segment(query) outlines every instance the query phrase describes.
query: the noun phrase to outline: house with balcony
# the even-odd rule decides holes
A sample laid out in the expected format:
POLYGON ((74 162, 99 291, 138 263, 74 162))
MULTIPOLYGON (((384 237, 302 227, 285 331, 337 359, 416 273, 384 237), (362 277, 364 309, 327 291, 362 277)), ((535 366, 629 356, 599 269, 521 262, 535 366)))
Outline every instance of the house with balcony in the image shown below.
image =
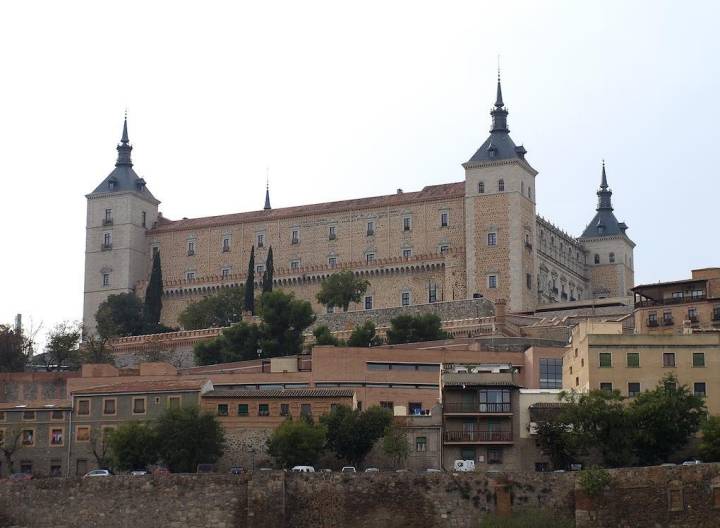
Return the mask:
POLYGON ((711 330, 720 331, 720 268, 706 268, 691 271, 692 275, 690 279, 637 286, 632 289, 634 296, 634 304, 635 334, 660 334, 669 335, 711 330))

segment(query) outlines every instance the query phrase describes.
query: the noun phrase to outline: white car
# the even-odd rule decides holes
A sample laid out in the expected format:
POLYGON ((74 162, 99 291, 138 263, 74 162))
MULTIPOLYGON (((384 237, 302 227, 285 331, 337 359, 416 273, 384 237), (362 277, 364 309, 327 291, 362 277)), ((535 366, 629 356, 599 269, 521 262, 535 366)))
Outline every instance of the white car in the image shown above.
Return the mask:
POLYGON ((85 474, 83 478, 96 477, 108 477, 112 476, 112 474, 109 470, 105 469, 98 469, 90 471, 86 474, 85 474))
POLYGON ((310 466, 295 466, 292 468, 292 472, 299 472, 314 473, 315 471, 314 467, 310 466))
POLYGON ((698 460, 687 460, 689 461, 685 461, 681 464, 684 466, 687 466, 698 465, 702 464, 702 461, 698 460))
POLYGON ((459 472, 471 472, 475 471, 475 460, 455 460, 453 467, 454 471, 459 472))
POLYGON ((368 473, 380 472, 379 471, 379 469, 375 467, 368 467, 370 468, 366 468, 365 472, 368 473))
POLYGON ((341 470, 342 473, 356 473, 356 468, 353 466, 344 466, 341 470))

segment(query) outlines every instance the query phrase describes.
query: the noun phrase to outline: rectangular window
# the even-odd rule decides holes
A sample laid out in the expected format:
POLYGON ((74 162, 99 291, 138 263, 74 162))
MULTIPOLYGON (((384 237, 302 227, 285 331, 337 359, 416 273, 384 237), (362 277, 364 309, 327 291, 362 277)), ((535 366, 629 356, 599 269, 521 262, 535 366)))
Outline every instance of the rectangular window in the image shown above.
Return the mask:
POLYGON ((168 408, 171 409, 177 409, 181 408, 181 397, 179 396, 169 396, 168 399, 168 408))
POLYGON ((187 246, 187 255, 189 256, 193 256, 195 253, 195 242, 193 241, 188 241, 187 246))
POLYGON ((24 474, 32 474, 32 461, 25 460, 21 460, 23 461, 20 461, 20 472, 24 474))
POLYGON ((76 426, 76 442, 90 442, 90 426, 76 426))
POLYGON ((635 352, 628 352, 626 356, 627 360, 627 367, 632 368, 640 368, 639 353, 635 352))
POLYGON ((532 274, 528 273, 526 275, 526 286, 528 290, 531 290, 532 288, 532 274))
POLYGON ((77 402, 77 411, 78 416, 90 416, 90 399, 78 399, 77 402))
POLYGON ((706 396, 706 383, 704 382, 697 382, 695 383, 694 384, 694 389, 693 391, 695 396, 704 397, 706 396))
POLYGON ((489 275, 488 278, 488 288, 491 289, 496 289, 497 287, 497 276, 495 275, 489 275))
POLYGON ((422 413, 422 403, 420 402, 409 402, 408 405, 408 414, 412 416, 421 415, 422 413))
POLYGON ((228 416, 229 414, 229 409, 228 404, 217 404, 217 415, 220 416, 228 416))
POLYGON ((159 247, 155 246, 153 246, 152 249, 152 256, 154 260, 155 255, 159 253, 159 247))
POLYGON ((411 218, 409 217, 404 217, 403 220, 403 231, 410 231, 411 229, 411 218))
POLYGON ((260 403, 258 409, 258 416, 270 416, 269 408, 269 404, 264 404, 260 403))
POLYGON ((563 363, 562 358, 540 358, 540 389, 558 389, 562 388, 562 369, 563 363))
POLYGON ((257 234, 257 247, 260 248, 264 247, 264 244, 265 238, 264 234, 257 234))
POLYGON ((460 458, 464 460, 471 460, 475 461, 476 459, 476 449, 474 448, 462 448, 460 454, 460 458))
MULTIPOLYGON (((51 411, 51 419, 54 420, 63 420, 64 418, 64 411, 60 410, 55 410, 51 411)), ((2 417, 0 417, 0 422, 2 419, 2 417)))
POLYGON ((312 415, 312 411, 311 404, 301 404, 300 412, 301 416, 303 416, 308 417, 312 415))
POLYGON ((695 308, 692 308, 688 309, 688 318, 692 323, 698 322, 698 318, 697 309, 695 308))
POLYGON ((291 232, 291 243, 294 244, 299 244, 299 230, 297 229, 293 229, 291 232))
POLYGON ((25 447, 30 447, 34 446, 35 442, 35 429, 23 429, 21 432, 21 445, 25 447))
POLYGON ((103 238, 103 249, 110 249, 112 246, 112 237, 111 233, 104 233, 103 238))
POLYGON ((62 475, 62 465, 61 461, 57 459, 53 459, 50 463, 50 474, 49 472, 50 477, 61 477, 62 475))
POLYGON ((394 402, 390 401, 380 401, 380 407, 384 409, 386 409, 392 411, 394 410, 394 402))
POLYGON ((492 232, 487 234, 487 245, 490 246, 496 246, 497 244, 497 234, 494 232, 492 232))
POLYGON ((484 413, 512 413, 511 396, 510 390, 502 389, 483 389, 478 392, 479 404, 478 411, 484 413))
POLYGON ((337 258, 335 257, 329 257, 328 260, 328 266, 331 268, 336 268, 337 266, 337 258))
POLYGON ((249 408, 248 404, 238 404, 238 416, 248 416, 249 414, 249 408))
POLYGON ((599 366, 603 368, 608 368, 612 367, 612 357, 611 353, 604 352, 600 352, 602 353, 599 353, 599 366))
POLYGON ((116 398, 108 398, 103 400, 103 415, 116 415, 116 398))
POLYGON ((144 210, 142 213, 142 219, 141 221, 142 227, 146 227, 147 221, 147 214, 144 210))
POLYGON ((675 353, 663 353, 663 367, 674 367, 676 366, 675 361, 675 353))
POLYGON ((437 285, 433 283, 429 285, 428 296, 428 301, 429 303, 433 303, 437 302, 437 285))
POLYGON ((186 272, 186 280, 191 281, 195 279, 195 272, 189 271, 190 272, 186 272))
POLYGON ((367 264, 371 264, 374 263, 375 259, 375 254, 373 253, 367 253, 366 256, 366 260, 367 264))
POLYGON ((664 312, 663 315, 663 325, 666 326, 672 326, 673 324, 673 320, 672 313, 670 312, 664 312))
POLYGON ((373 297, 371 296, 366 296, 364 302, 365 310, 372 310, 373 308, 373 297))
POLYGON ((410 304, 410 293, 408 292, 402 292, 401 297, 401 305, 404 306, 409 306, 410 304))
POLYGON ((230 241, 229 237, 225 237, 223 238, 222 247, 222 251, 225 252, 229 252, 230 250, 230 241))
POLYGON ((264 273, 265 269, 264 265, 257 265, 256 268, 256 273, 259 274, 260 274, 264 273))
POLYGON ((112 210, 110 209, 105 209, 105 213, 104 222, 105 225, 112 223, 112 210))
POLYGON ((640 393, 640 383, 638 382, 629 382, 628 385, 628 396, 630 397, 634 397, 639 395, 640 393))
POLYGON ((607 392, 611 392, 613 391, 613 387, 612 383, 608 382, 601 382, 600 385, 600 390, 603 391, 607 392))
POLYGON ((133 402, 132 413, 135 415, 142 415, 146 413, 146 397, 137 397, 133 398, 133 402))
POLYGON ((221 271, 221 275, 222 279, 228 279, 230 274, 230 269, 228 268, 223 268, 221 271))
POLYGON ((36 415, 35 411, 24 411, 22 417, 24 422, 25 421, 33 421, 36 419, 36 415))
POLYGON ((416 450, 416 452, 426 452, 427 450, 427 437, 421 436, 417 437, 416 438, 415 444, 416 450))
POLYGON ((487 464, 502 464, 502 458, 503 452, 502 448, 487 448, 487 464))
POLYGON ((290 415, 290 411, 289 404, 285 403, 281 403, 280 408, 280 415, 284 417, 286 417, 290 415))
POLYGON ((403 249, 402 252, 402 257, 406 259, 410 258, 411 256, 411 249, 403 249))
POLYGON ((102 285, 103 287, 107 287, 110 286, 110 274, 108 273, 103 273, 102 276, 102 285))
POLYGON ((51 428, 50 433, 49 444, 54 447, 63 446, 64 442, 64 428, 51 428))
POLYGON ((447 245, 441 245, 440 248, 440 254, 444 255, 448 253, 449 251, 449 246, 447 245))
POLYGON ((442 212, 440 216, 440 223, 441 227, 447 227, 448 225, 449 214, 446 212, 442 212))
POLYGON ((693 353, 693 367, 705 367, 705 357, 704 353, 693 353))
POLYGON ((298 260, 294 260, 290 262, 290 266, 291 270, 298 270, 300 267, 300 261, 298 260))
POLYGON ((373 221, 369 221, 367 224, 367 236, 373 236, 375 233, 375 224, 373 221))
POLYGON ((328 236, 329 240, 335 240, 336 238, 336 227, 334 226, 330 226, 329 229, 329 234, 328 236))

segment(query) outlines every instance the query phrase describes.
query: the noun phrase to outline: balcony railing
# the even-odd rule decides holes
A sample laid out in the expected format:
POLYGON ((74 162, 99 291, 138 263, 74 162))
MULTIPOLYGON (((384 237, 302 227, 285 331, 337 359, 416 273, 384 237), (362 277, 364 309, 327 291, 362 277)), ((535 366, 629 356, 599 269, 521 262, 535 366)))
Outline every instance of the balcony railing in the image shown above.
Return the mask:
POLYGON ((112 243, 103 243, 101 246, 101 250, 104 251, 108 251, 112 249, 112 243))
POLYGON ((108 226, 113 225, 113 219, 111 218, 104 218, 102 224, 104 226, 108 226))
POLYGON ((513 436, 512 431, 490 431, 472 430, 470 431, 445 431, 444 436, 445 442, 455 442, 464 443, 485 442, 489 443, 498 442, 513 442, 513 436))
POLYGON ((512 407, 511 403, 488 403, 466 402, 448 402, 443 404, 444 413, 512 413, 512 407))
POLYGON ((707 298, 705 294, 692 296, 691 295, 680 297, 674 297, 657 300, 649 300, 639 301, 634 304, 636 308, 654 307, 659 306, 681 304, 703 301, 707 298))
POLYGON ((694 324, 699 322, 699 319, 697 315, 689 315, 688 318, 689 321, 694 324))
POLYGON ((672 326, 674 323, 674 321, 672 317, 665 317, 667 318, 663 318, 663 325, 666 326, 672 326))
POLYGON ((658 321, 650 319, 649 321, 648 319, 647 326, 650 327, 658 327, 659 325, 658 321))

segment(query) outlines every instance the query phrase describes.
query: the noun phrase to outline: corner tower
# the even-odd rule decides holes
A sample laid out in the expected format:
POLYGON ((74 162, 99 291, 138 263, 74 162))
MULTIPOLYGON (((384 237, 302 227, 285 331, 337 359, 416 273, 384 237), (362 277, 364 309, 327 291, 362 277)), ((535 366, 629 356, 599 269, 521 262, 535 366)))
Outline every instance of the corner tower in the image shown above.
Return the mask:
POLYGON ((85 270, 84 289, 83 324, 88 333, 95 334, 95 315, 100 304, 110 295, 134 291, 136 281, 146 278, 149 259, 145 233, 156 222, 159 202, 146 187, 145 180, 138 176, 134 170, 131 158, 132 146, 129 141, 126 115, 121 140, 117 147, 118 155, 114 170, 87 196, 85 270))
POLYGON ((470 159, 464 164, 465 176, 466 279, 468 296, 482 295, 492 300, 506 299, 510 311, 533 311, 537 302, 536 283, 536 250, 533 246, 536 227, 535 196, 535 177, 537 173, 525 159, 526 149, 522 146, 516 146, 510 136, 507 120, 508 110, 504 105, 500 77, 498 72, 496 103, 490 113, 492 118, 490 135, 470 159))
POLYGON ((615 216, 611 201, 612 192, 608 185, 605 164, 603 160, 600 188, 597 192, 598 202, 595 215, 578 240, 583 244, 588 253, 588 265, 590 273, 590 285, 593 298, 601 298, 632 295, 629 290, 634 287, 634 266, 633 251, 636 244, 625 234, 628 227, 624 222, 619 222, 615 216))

